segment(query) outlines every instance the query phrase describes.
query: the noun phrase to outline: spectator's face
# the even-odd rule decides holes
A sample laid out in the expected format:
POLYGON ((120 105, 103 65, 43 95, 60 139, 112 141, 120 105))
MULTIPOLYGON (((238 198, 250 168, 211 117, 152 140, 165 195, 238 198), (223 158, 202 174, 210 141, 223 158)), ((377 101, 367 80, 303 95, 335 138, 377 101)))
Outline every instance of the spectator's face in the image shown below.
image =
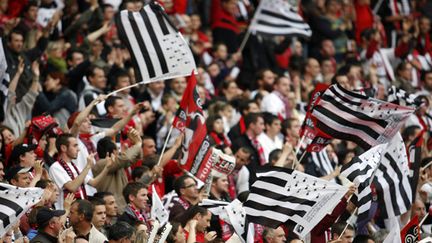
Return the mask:
POLYGON ((426 89, 428 90, 432 90, 432 73, 429 73, 425 75, 425 77, 424 84, 426 89))
POLYGON ((71 226, 74 227, 80 223, 80 216, 81 216, 78 211, 78 203, 73 203, 70 209, 69 220, 71 226))
POLYGON ((283 95, 287 97, 291 89, 290 86, 291 82, 288 78, 284 77, 282 78, 280 78, 278 84, 276 86, 276 90, 282 94, 283 95))
POLYGON ((49 223, 51 227, 51 228, 54 232, 57 236, 62 229, 63 227, 62 221, 61 223, 60 217, 59 217, 56 216, 52 218, 49 223))
POLYGON ((197 222, 196 229, 197 231, 202 233, 205 232, 208 227, 210 227, 211 212, 210 214, 209 210, 206 215, 202 215, 198 214, 197 218, 197 222))
POLYGON ((8 0, 0 0, 0 11, 4 13, 5 12, 7 11, 8 7, 8 0))
POLYGON ((213 128, 214 132, 219 133, 217 134, 222 134, 224 130, 223 126, 223 122, 222 119, 219 119, 215 120, 213 124, 213 128))
POLYGON ((110 195, 109 196, 105 196, 104 198, 106 210, 106 215, 109 217, 116 217, 118 214, 118 207, 114 196, 110 195))
POLYGON ((159 95, 162 91, 163 93, 163 91, 165 87, 165 85, 163 81, 158 81, 156 82, 155 82, 148 84, 148 88, 154 93, 157 95, 159 95))
POLYGON ((281 121, 278 119, 274 120, 270 125, 266 125, 266 129, 268 134, 275 135, 279 134, 281 130, 281 121))
POLYGON ((220 44, 220 46, 219 44, 215 53, 215 57, 218 58, 222 60, 226 60, 228 56, 228 53, 226 45, 222 44, 220 44))
POLYGON ((11 143, 16 139, 14 135, 10 130, 6 129, 5 130, 4 129, 2 133, 4 140, 4 144, 6 145, 11 143))
POLYGON ((260 109, 258 105, 254 102, 253 103, 249 103, 247 113, 245 114, 252 113, 259 113, 260 111, 260 109))
POLYGON ((351 86, 349 80, 347 76, 343 75, 344 76, 340 76, 336 77, 336 79, 337 83, 343 87, 344 88, 348 90, 351 90, 351 86))
POLYGON ((184 186, 181 191, 182 195, 186 197, 186 198, 197 199, 198 197, 199 196, 196 182, 191 178, 187 178, 184 182, 184 186))
POLYGON ((399 71, 399 73, 400 77, 404 79, 409 81, 410 80, 412 79, 412 65, 408 63, 407 63, 402 70, 399 71))
POLYGON ((416 200, 412 207, 412 214, 411 216, 413 217, 417 215, 419 219, 422 219, 426 214, 426 210, 425 206, 423 202, 419 200, 416 200))
POLYGON ((72 55, 72 59, 69 61, 69 65, 72 67, 75 67, 80 64, 84 61, 84 57, 82 53, 78 52, 74 52, 72 55))
POLYGON ((332 41, 330 40, 324 40, 322 44, 321 54, 326 57, 333 57, 335 54, 335 48, 332 41))
POLYGON ((306 72, 314 78, 319 75, 320 71, 320 66, 317 60, 315 59, 310 59, 308 62, 306 70, 306 72))
POLYGON ((261 85, 265 90, 270 91, 272 90, 274 82, 275 82, 275 75, 272 71, 268 70, 264 72, 262 80, 259 80, 259 85, 261 85))
MULTIPOLYGON (((115 88, 116 90, 119 89, 126 87, 130 85, 130 78, 127 76, 122 76, 117 78, 117 83, 115 88)), ((126 89, 126 90, 121 91, 121 93, 126 94, 126 95, 130 93, 130 89, 126 89)))
POLYGON ((300 131, 301 126, 299 121, 297 120, 295 120, 291 122, 291 124, 290 128, 289 128, 287 133, 292 137, 299 137, 300 131))
POLYGON ((149 139, 145 139, 143 142, 143 156, 148 156, 156 154, 156 145, 154 140, 150 138, 149 139))
POLYGON ((235 153, 236 163, 236 169, 240 169, 242 166, 247 165, 250 163, 250 155, 251 154, 247 153, 241 149, 240 149, 235 153))
POLYGON ((113 8, 111 7, 106 7, 104 10, 104 20, 108 21, 113 19, 115 12, 113 8))
POLYGON ((269 242, 272 243, 282 243, 286 242, 286 239, 284 229, 283 231, 282 227, 278 227, 278 228, 274 230, 274 232, 273 236, 269 242))
POLYGON ((78 143, 76 138, 70 138, 68 139, 69 143, 67 147, 66 154, 69 158, 74 159, 76 159, 79 151, 78 143))
POLYGON ((330 13, 334 14, 339 12, 341 10, 342 6, 338 1, 334 0, 331 1, 330 0, 326 7, 327 12, 330 13))
POLYGON ((115 118, 120 118, 126 115, 127 115, 127 108, 124 101, 121 99, 117 99, 114 104, 113 106, 109 107, 108 108, 110 115, 114 117, 115 118))
POLYGON ((430 20, 427 18, 421 18, 419 22, 419 30, 423 33, 429 33, 430 29, 430 20))
POLYGON ((10 38, 9 46, 14 52, 19 53, 22 51, 24 40, 23 36, 21 34, 13 33, 12 33, 10 38))
POLYGON ((263 132, 264 128, 264 121, 262 117, 258 117, 258 120, 254 123, 252 123, 250 124, 251 130, 254 136, 258 136, 259 135, 263 132))
POLYGON ((164 104, 164 108, 165 110, 173 112, 173 113, 176 112, 177 108, 177 100, 176 102, 175 98, 172 97, 168 99, 166 104, 164 104))
POLYGON ((213 185, 216 191, 220 193, 228 193, 228 187, 229 185, 227 176, 223 176, 219 178, 218 179, 213 185))
POLYGON ((26 18, 31 21, 36 21, 37 18, 38 8, 39 7, 33 6, 31 7, 30 7, 26 14, 26 18))
POLYGON ((53 192, 51 198, 49 200, 50 203, 55 204, 53 203, 57 202, 59 195, 60 195, 59 190, 56 184, 55 183, 51 183, 50 185, 53 189, 53 192))
POLYGON ((35 163, 36 159, 36 155, 34 151, 33 150, 26 153, 20 156, 20 165, 23 167, 33 167, 35 163))
POLYGON ((91 133, 91 123, 90 118, 86 117, 88 118, 85 118, 80 127, 80 133, 88 134, 91 133))
POLYGON ((138 192, 136 196, 135 195, 131 195, 130 198, 131 203, 137 208, 142 210, 146 209, 147 205, 148 197, 148 190, 145 188, 141 188, 138 192))
POLYGON ((237 0, 231 0, 227 1, 223 3, 222 4, 223 9, 229 13, 233 15, 235 15, 237 11, 237 0))
POLYGON ((354 231, 349 229, 347 229, 344 233, 341 238, 341 243, 352 243, 354 238, 354 231))
POLYGON ((177 95, 182 95, 184 92, 186 88, 186 79, 184 78, 177 78, 173 80, 172 79, 171 88, 177 95))
POLYGON ((322 62, 321 67, 321 68, 323 75, 333 74, 335 73, 335 69, 331 61, 330 60, 326 60, 322 62))
POLYGON ((102 90, 106 88, 106 79, 105 74, 103 70, 99 68, 95 68, 97 69, 94 69, 93 76, 90 76, 89 78, 92 85, 97 88, 102 90))
POLYGON ((60 83, 60 79, 55 79, 49 75, 48 74, 47 78, 44 83, 45 90, 48 92, 50 92, 54 91, 59 87, 60 83))
POLYGON ((208 67, 208 74, 212 77, 214 78, 219 75, 220 71, 220 69, 218 65, 214 63, 212 64, 208 67))
POLYGON ((24 173, 19 173, 16 177, 16 179, 12 179, 11 182, 14 186, 26 188, 30 186, 31 181, 30 176, 28 172, 24 173))
POLYGON ((225 93, 226 98, 230 100, 241 95, 242 93, 242 91, 240 90, 235 82, 230 82, 230 83, 227 88, 227 89, 224 90, 224 95, 225 93))
POLYGON ((4 170, 4 166, 2 162, 0 162, 0 181, 3 181, 4 179, 5 174, 4 170))
POLYGON ((92 221, 93 225, 98 229, 104 226, 106 219, 106 210, 105 205, 96 205, 94 208, 93 216, 92 221))
POLYGON ((200 29, 201 25, 201 20, 199 15, 192 15, 191 18, 191 24, 192 30, 194 30, 195 31, 200 29))

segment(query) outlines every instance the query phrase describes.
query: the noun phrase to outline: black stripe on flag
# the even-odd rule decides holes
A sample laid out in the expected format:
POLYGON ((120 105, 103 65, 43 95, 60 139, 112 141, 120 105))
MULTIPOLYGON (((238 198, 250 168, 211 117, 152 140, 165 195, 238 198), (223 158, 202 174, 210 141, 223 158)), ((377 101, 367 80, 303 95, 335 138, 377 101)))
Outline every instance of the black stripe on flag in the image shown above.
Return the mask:
POLYGON ((260 179, 260 181, 263 181, 268 183, 277 185, 281 187, 285 187, 285 186, 287 183, 287 181, 283 179, 273 177, 261 176, 260 179))
POLYGON ((8 226, 9 224, 10 226, 10 220, 9 216, 1 212, 0 213, 0 220, 2 221, 3 225, 4 228, 8 226))
POLYGON ((250 221, 254 223, 267 226, 273 228, 278 228, 281 223, 280 221, 266 217, 258 216, 248 215, 247 218, 250 221))
POLYGON ((387 172, 387 168, 384 165, 380 164, 379 169, 380 170, 383 172, 383 177, 389 186, 388 190, 389 190, 391 201, 392 206, 395 213, 395 215, 400 215, 400 212, 399 207, 397 201, 397 194, 395 186, 392 179, 388 174, 387 172))
POLYGON ((331 136, 335 138, 343 139, 352 141, 356 143, 361 147, 364 149, 368 149, 371 148, 371 145, 370 145, 365 141, 359 137, 354 135, 341 132, 338 131, 328 126, 324 123, 319 121, 317 121, 317 128, 323 131, 324 131, 331 136))
POLYGON ((343 118, 329 110, 321 106, 316 106, 315 109, 316 110, 332 120, 342 125, 360 130, 364 131, 364 132, 375 140, 379 138, 380 134, 379 134, 374 130, 369 127, 368 126, 350 122, 350 121, 343 118))
POLYGON ((290 22, 301 24, 302 24, 306 23, 302 20, 301 20, 290 18, 286 16, 278 14, 274 12, 268 11, 270 10, 263 9, 262 11, 261 9, 261 14, 271 16, 280 19, 290 22))
MULTIPOLYGON (((150 79, 156 76, 154 67, 152 61, 151 61, 149 53, 142 37, 138 26, 136 22, 132 12, 128 11, 128 18, 129 20, 135 36, 145 61, 146 65, 149 75, 150 79)), ((144 11, 146 10, 141 10, 144 11)))
MULTIPOLYGON (((328 89, 332 91, 332 93, 343 101, 354 106, 356 106, 360 107, 361 105, 361 103, 360 102, 356 102, 349 99, 342 94, 341 94, 336 90, 334 86, 332 86, 328 89)), ((339 85, 338 87, 340 88, 339 85)))
POLYGON ((332 104, 339 109, 348 113, 349 113, 354 116, 361 120, 373 122, 377 124, 383 128, 385 128, 388 124, 386 121, 379 119, 374 118, 366 115, 365 114, 351 109, 337 101, 332 97, 328 95, 323 95, 320 99, 328 102, 332 104))
POLYGON ((146 11, 140 11, 141 15, 143 19, 148 32, 151 39, 159 60, 163 75, 164 74, 169 72, 166 60, 163 53, 162 49, 157 38, 156 34, 150 21, 146 11))
POLYGON ((23 210, 23 208, 21 206, 10 200, 3 198, 0 197, 0 205, 3 205, 10 208, 15 211, 15 215, 18 216, 23 210))
POLYGON ((296 204, 300 204, 312 207, 313 206, 315 205, 315 201, 311 201, 306 199, 302 199, 297 197, 291 196, 286 196, 273 192, 269 187, 269 190, 260 188, 254 187, 253 193, 256 194, 269 198, 283 202, 288 202, 296 204))
MULTIPOLYGON (((290 23, 278 24, 273 23, 263 20, 258 20, 257 23, 261 25, 273 27, 280 28, 294 28, 296 27, 289 24, 290 23)), ((311 29, 309 28, 304 28, 305 31, 311 29)))
POLYGON ((250 207, 256 210, 264 211, 268 210, 292 217, 296 215, 298 215, 301 217, 303 217, 306 213, 306 211, 302 210, 297 210, 291 209, 276 205, 264 205, 258 202, 254 201, 247 201, 245 204, 249 207, 250 207))

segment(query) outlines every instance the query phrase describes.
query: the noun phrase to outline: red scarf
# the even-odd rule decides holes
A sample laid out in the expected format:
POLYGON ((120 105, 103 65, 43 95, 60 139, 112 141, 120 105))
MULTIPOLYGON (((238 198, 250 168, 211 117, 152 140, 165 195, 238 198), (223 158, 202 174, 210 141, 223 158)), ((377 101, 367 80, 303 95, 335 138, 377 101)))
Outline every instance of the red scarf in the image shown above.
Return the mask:
MULTIPOLYGON (((87 199, 87 196, 85 188, 83 184, 82 184, 76 192, 73 192, 76 199, 87 199)), ((60 159, 59 158, 59 163, 67 173, 71 179, 72 180, 76 179, 75 178, 75 177, 69 166, 64 160, 60 159)), ((73 162, 69 163, 71 164, 78 175, 81 173, 73 162)), ((67 194, 71 192, 66 189, 64 189, 64 196, 66 199, 67 194)))
POLYGON ((135 208, 133 204, 129 204, 129 206, 134 213, 138 220, 142 222, 146 222, 145 216, 141 213, 141 210, 135 208))
POLYGON ((257 139, 258 138, 254 138, 248 134, 247 135, 248 137, 254 147, 258 152, 259 158, 259 162, 261 166, 266 164, 266 160, 263 147, 261 145, 257 139))
POLYGON ((224 146, 230 147, 231 145, 231 143, 229 139, 223 134, 220 135, 215 132, 211 132, 210 135, 218 146, 224 146))
POLYGON ((190 204, 186 201, 184 200, 180 197, 178 201, 182 207, 186 210, 190 207, 190 204))
POLYGON ((244 119, 244 117, 242 116, 239 121, 240 134, 242 135, 243 134, 246 132, 246 127, 244 119))
POLYGON ((79 139, 82 141, 86 148, 89 154, 94 153, 96 154, 95 156, 96 162, 99 159, 97 155, 97 151, 91 139, 91 137, 94 135, 90 134, 79 134, 79 139))

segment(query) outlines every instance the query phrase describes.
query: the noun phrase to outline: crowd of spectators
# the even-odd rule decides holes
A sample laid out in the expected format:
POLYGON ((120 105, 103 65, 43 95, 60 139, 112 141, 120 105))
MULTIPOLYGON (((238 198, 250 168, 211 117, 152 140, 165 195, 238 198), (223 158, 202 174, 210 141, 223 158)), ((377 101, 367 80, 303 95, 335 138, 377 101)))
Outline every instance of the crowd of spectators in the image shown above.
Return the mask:
MULTIPOLYGON (((305 116, 311 93, 317 84, 338 84, 348 90, 355 91, 386 101, 389 87, 393 86, 424 97, 425 105, 411 116, 400 131, 407 145, 423 130, 427 142, 431 128, 430 102, 432 89, 432 47, 431 38, 432 2, 427 0, 399 0, 385 1, 363 0, 289 0, 313 30, 311 38, 257 35, 251 33, 243 50, 239 49, 259 0, 158 0, 188 42, 196 62, 198 90, 205 111, 207 128, 213 146, 236 158, 234 173, 226 176, 214 175, 210 186, 199 188, 196 179, 182 170, 177 162, 183 137, 177 131, 170 137, 166 152, 159 158, 180 101, 187 85, 186 77, 151 83, 124 90, 108 97, 107 93, 141 81, 136 80, 130 54, 118 36, 115 19, 120 10, 139 11, 148 1, 142 0, 0 0, 0 30, 9 79, 2 80, 0 119, 0 180, 15 186, 44 188, 43 200, 23 216, 17 225, 3 237, 2 242, 145 242, 154 222, 149 216, 152 194, 157 193, 160 198, 175 198, 170 206, 169 220, 173 227, 166 242, 240 242, 232 227, 198 204, 204 198, 226 201, 245 200, 258 167, 269 165, 291 168, 296 160, 294 151, 300 146, 300 128, 305 116)), ((309 242, 382 242, 389 230, 378 212, 363 229, 356 229, 355 225, 347 227, 345 221, 356 207, 349 199, 356 189, 351 186, 349 192, 310 234, 309 242)), ((311 156, 305 156, 295 168, 311 175, 349 186, 349 182, 339 176, 341 166, 364 151, 351 141, 334 140, 324 150, 332 164, 331 171, 318 167, 311 156)), ((410 211, 398 218, 401 228, 415 215, 423 218, 432 200, 432 171, 431 167, 422 169, 416 199, 410 211)), ((303 242, 286 225, 275 229, 255 224, 255 242, 303 242)), ((432 160, 429 141, 422 150, 423 166, 432 160)), ((422 236, 432 234, 432 218, 426 220, 421 229, 422 236)))

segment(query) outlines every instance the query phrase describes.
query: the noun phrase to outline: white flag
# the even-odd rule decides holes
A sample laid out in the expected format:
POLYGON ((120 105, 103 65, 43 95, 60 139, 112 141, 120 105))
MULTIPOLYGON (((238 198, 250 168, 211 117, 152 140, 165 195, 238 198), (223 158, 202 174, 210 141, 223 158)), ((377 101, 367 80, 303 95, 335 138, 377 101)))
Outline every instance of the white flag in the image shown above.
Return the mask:
POLYGON ((154 185, 152 185, 152 200, 151 217, 152 219, 156 219, 160 222, 160 226, 161 226, 168 222, 169 216, 169 215, 157 193, 155 189, 154 185))

